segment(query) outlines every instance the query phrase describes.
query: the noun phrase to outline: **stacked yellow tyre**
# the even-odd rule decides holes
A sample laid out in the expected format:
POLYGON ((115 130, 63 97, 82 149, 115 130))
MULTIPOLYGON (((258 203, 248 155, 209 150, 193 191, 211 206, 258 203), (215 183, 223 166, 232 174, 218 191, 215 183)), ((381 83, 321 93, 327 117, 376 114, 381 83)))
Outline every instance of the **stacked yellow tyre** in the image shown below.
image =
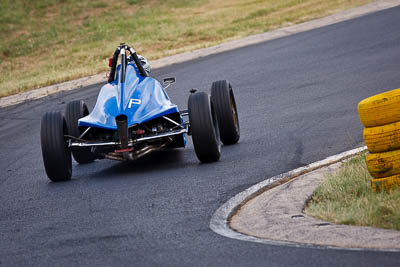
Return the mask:
POLYGON ((366 157, 367 168, 372 176, 371 186, 373 191, 388 190, 400 186, 400 89, 397 89, 370 97, 361 101, 358 105, 358 111, 361 122, 365 127, 363 136, 367 147, 370 153, 366 157))

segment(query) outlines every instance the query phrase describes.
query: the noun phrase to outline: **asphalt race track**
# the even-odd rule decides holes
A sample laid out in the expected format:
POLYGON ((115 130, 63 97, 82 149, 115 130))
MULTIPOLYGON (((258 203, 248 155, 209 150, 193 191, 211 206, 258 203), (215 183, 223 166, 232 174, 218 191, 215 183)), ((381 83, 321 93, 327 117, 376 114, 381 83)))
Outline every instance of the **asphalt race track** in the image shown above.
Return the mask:
POLYGON ((400 253, 300 248, 267 245, 235 240, 220 236, 209 230, 209 221, 216 209, 235 194, 264 179, 362 145, 362 127, 356 112, 357 103, 364 98, 383 91, 400 87, 400 8, 394 8, 345 22, 272 41, 156 70, 152 76, 159 78, 176 75, 178 83, 167 90, 173 101, 186 110, 189 89, 194 88, 209 91, 212 80, 227 79, 234 85, 241 126, 241 139, 238 145, 223 147, 221 161, 213 164, 198 164, 190 138, 186 149, 159 152, 132 163, 122 163, 106 160, 87 165, 73 165, 73 180, 65 183, 52 183, 47 179, 42 162, 39 136, 41 115, 46 111, 64 109, 68 101, 83 99, 93 108, 100 85, 51 96, 0 110, 0 266, 55 266, 94 265, 178 266, 400 266, 400 253))

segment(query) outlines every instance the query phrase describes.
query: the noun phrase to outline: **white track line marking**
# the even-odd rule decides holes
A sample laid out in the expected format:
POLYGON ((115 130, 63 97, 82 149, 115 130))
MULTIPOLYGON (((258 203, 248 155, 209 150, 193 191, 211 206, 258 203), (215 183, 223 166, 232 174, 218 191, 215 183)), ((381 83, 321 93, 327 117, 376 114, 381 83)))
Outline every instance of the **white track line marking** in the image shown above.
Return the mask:
POLYGON ((361 248, 345 248, 341 247, 325 246, 303 243, 299 243, 284 241, 269 240, 246 235, 238 232, 229 227, 229 219, 235 214, 238 209, 248 201, 266 190, 266 188, 275 184, 282 184, 282 183, 309 172, 335 163, 364 151, 366 146, 344 152, 327 158, 279 175, 267 179, 241 192, 230 199, 219 208, 217 210, 213 215, 210 222, 210 226, 211 230, 220 235, 230 238, 244 241, 260 243, 272 245, 280 245, 298 247, 308 247, 322 249, 335 249, 344 250, 367 251, 377 251, 398 252, 398 249, 383 249, 361 248))

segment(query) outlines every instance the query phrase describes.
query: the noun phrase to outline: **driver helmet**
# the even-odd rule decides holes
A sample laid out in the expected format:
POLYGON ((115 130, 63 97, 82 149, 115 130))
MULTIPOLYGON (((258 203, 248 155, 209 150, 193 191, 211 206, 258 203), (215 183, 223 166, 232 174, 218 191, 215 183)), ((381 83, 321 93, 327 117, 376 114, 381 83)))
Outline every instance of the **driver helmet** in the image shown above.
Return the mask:
POLYGON ((137 55, 142 64, 143 67, 147 73, 148 74, 150 74, 151 70, 150 65, 148 62, 148 61, 144 56, 138 55, 137 55))

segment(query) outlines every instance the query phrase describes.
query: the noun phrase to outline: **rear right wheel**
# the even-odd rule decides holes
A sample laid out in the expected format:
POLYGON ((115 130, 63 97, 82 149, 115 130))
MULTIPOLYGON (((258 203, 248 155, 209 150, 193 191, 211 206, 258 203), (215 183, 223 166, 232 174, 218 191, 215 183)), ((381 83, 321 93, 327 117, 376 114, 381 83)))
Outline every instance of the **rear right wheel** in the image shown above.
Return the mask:
POLYGON ((64 118, 60 112, 46 112, 41 119, 41 144, 43 160, 46 173, 49 179, 54 182, 70 180, 72 173, 72 163, 71 154, 67 147, 67 144, 64 135, 68 134, 66 123, 64 118))
POLYGON ((200 161, 204 163, 219 161, 221 150, 220 140, 217 117, 215 113, 209 96, 203 92, 198 92, 190 95, 188 103, 189 119, 191 127, 192 137, 194 148, 197 156, 200 161))

